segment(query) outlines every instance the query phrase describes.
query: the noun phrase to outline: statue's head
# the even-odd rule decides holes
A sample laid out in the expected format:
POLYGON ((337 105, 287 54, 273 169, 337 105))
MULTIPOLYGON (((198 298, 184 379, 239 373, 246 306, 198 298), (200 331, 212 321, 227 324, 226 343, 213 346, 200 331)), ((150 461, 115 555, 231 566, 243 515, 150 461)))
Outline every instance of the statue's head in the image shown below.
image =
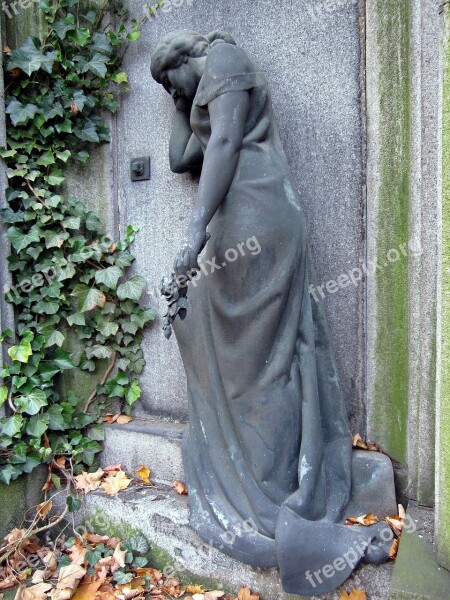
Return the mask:
POLYGON ((163 37, 158 44, 151 60, 151 72, 154 79, 163 86, 172 96, 176 102, 178 98, 192 101, 196 93, 199 81, 203 74, 207 54, 212 42, 219 39, 229 43, 235 44, 234 38, 226 32, 215 31, 205 36, 193 31, 185 30, 176 30, 163 37))

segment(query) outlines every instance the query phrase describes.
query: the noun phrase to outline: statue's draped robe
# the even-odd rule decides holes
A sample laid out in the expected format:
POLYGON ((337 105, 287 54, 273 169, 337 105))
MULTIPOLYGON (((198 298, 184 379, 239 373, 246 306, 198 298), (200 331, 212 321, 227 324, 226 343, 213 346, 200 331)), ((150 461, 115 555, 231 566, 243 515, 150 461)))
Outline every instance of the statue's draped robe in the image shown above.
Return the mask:
POLYGON ((251 97, 237 170, 228 193, 209 226, 211 237, 201 259, 208 271, 214 270, 189 286, 190 305, 185 321, 175 323, 175 332, 186 371, 189 402, 189 430, 183 442, 183 454, 193 527, 204 540, 240 561, 261 567, 280 565, 283 586, 290 592, 313 594, 338 586, 353 569, 348 566, 321 586, 312 587, 305 574, 307 570, 330 563, 357 542, 359 534, 341 525, 351 489, 351 439, 342 395, 322 306, 310 296, 309 285, 313 278, 304 217, 293 184, 274 120, 267 83, 243 50, 231 44, 220 42, 212 44, 190 117, 193 132, 206 149, 211 133, 208 103, 223 93, 247 90, 251 97))

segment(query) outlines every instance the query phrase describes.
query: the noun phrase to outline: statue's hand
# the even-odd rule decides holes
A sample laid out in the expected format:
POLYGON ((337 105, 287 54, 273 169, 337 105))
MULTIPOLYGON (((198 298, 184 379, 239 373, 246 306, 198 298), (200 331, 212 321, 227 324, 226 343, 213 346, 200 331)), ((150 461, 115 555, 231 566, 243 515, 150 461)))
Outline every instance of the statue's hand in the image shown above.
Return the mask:
POLYGON ((198 257, 210 236, 207 234, 205 229, 195 231, 191 231, 188 235, 188 240, 183 246, 176 258, 174 264, 174 269, 176 276, 185 276, 194 270, 199 270, 198 257))

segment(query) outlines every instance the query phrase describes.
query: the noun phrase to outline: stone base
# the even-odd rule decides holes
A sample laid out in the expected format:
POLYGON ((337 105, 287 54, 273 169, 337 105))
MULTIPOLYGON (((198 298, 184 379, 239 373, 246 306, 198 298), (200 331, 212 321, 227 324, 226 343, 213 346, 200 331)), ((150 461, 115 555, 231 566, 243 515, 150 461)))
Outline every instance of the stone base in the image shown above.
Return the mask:
MULTIPOLYGON (((170 487, 174 479, 184 481, 180 444, 185 425, 154 421, 136 420, 124 426, 116 425, 107 426, 104 451, 100 461, 103 466, 119 463, 130 472, 143 464, 151 469, 155 489, 125 492, 114 498, 109 497, 100 492, 88 494, 86 498, 88 529, 121 536, 125 539, 143 535, 151 545, 150 557, 152 565, 160 569, 172 571, 185 582, 204 583, 207 587, 236 592, 243 584, 260 593, 263 600, 285 600, 302 597, 285 593, 281 586, 278 569, 256 569, 234 560, 204 543, 189 527, 188 497, 176 494, 170 487)), ((367 512, 372 511, 381 518, 396 511, 392 471, 389 459, 382 454, 355 450, 353 463, 354 495, 367 501, 367 512)), ((358 568, 345 584, 346 589, 365 589, 370 600, 388 600, 393 563, 378 565, 365 565, 358 568)), ((350 503, 347 516, 361 515, 361 501, 350 503)), ((325 600, 339 600, 340 589, 329 594, 316 597, 325 600)))

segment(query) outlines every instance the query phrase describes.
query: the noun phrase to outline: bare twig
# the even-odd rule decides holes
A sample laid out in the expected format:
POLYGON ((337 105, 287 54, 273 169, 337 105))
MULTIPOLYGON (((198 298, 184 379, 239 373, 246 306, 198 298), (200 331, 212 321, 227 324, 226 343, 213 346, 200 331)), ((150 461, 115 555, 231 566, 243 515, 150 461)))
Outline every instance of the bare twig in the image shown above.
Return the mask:
MULTIPOLYGON (((117 352, 113 350, 111 361, 101 381, 100 385, 104 386, 110 374, 114 368, 117 356, 117 352)), ((90 396, 87 400, 84 407, 84 412, 86 413, 89 407, 97 395, 97 390, 94 390, 90 396)))

